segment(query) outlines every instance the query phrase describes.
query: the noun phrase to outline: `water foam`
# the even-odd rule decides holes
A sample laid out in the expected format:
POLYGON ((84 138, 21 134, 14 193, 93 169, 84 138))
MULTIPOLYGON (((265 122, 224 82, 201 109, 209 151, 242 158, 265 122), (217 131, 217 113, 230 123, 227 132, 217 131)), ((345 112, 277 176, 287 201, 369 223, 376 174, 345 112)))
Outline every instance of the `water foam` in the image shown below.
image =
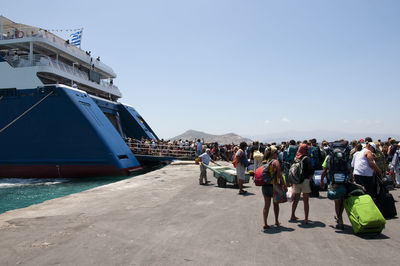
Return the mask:
POLYGON ((1 179, 0 180, 0 189, 3 188, 18 187, 29 186, 50 185, 54 185, 67 182, 70 180, 68 179, 62 179, 58 178, 50 179, 28 178, 3 178, 1 179))

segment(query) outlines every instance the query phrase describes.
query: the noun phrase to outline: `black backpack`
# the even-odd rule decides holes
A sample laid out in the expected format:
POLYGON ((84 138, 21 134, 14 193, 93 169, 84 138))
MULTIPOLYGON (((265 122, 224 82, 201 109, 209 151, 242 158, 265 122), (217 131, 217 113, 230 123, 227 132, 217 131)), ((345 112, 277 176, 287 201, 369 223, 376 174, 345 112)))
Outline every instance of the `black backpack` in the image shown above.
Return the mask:
POLYGON ((312 146, 310 149, 310 157, 312 166, 314 169, 315 170, 321 170, 322 168, 322 155, 319 147, 315 146, 312 146))
POLYGON ((349 167, 348 169, 349 155, 348 150, 346 146, 346 143, 342 142, 335 142, 331 144, 331 149, 329 153, 329 158, 327 163, 329 170, 329 174, 328 176, 331 183, 344 183, 348 181, 349 177, 349 167))

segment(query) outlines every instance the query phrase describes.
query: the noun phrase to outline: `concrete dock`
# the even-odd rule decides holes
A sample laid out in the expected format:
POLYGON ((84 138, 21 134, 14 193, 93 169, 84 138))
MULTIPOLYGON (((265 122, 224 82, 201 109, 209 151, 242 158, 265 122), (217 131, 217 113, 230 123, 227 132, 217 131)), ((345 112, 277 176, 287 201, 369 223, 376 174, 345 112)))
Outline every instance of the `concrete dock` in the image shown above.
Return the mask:
MULTIPOLYGON (((247 186, 248 196, 238 195, 238 190, 230 186, 226 188, 218 188, 212 173, 208 170, 209 185, 203 187, 198 184, 199 166, 192 164, 174 164, 146 174, 83 192, 52 200, 22 209, 10 211, 0 215, 0 265, 325 265, 399 265, 400 235, 400 221, 396 219, 388 220, 384 231, 378 237, 360 237, 353 234, 347 215, 344 214, 346 226, 344 231, 335 229, 334 212, 334 203, 326 198, 326 192, 321 193, 321 198, 310 198, 310 217, 313 225, 304 225, 301 221, 304 217, 302 201, 300 202, 296 215, 300 218, 299 222, 289 223, 291 203, 280 204, 280 215, 281 227, 274 227, 264 232, 262 216, 263 199, 260 187, 255 187, 252 181, 247 186)), ((271 205, 269 224, 274 224, 273 209, 271 205)), ((390 192, 399 201, 400 190, 390 192)), ((400 215, 399 202, 396 206, 400 215)))

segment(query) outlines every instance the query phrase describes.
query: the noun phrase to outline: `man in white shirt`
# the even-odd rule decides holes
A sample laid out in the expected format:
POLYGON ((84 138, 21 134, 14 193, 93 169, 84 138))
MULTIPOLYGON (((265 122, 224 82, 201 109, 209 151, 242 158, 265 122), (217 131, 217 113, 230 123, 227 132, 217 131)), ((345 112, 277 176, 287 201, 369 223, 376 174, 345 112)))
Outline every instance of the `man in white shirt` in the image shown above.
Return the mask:
POLYGON ((381 171, 375 163, 372 153, 376 151, 376 146, 373 142, 369 142, 363 150, 356 152, 353 156, 352 164, 353 170, 353 175, 355 179, 356 183, 357 183, 365 187, 366 191, 372 198, 376 197, 376 188, 374 176, 374 172, 380 176, 382 175, 381 171))
POLYGON ((202 154, 197 158, 201 159, 200 169, 200 173, 199 184, 201 185, 205 185, 210 181, 207 181, 207 173, 206 171, 207 169, 205 165, 209 165, 209 163, 210 161, 214 163, 215 165, 215 161, 211 159, 210 154, 210 149, 207 148, 205 153, 202 154), (204 178, 204 183, 203 181, 204 178))

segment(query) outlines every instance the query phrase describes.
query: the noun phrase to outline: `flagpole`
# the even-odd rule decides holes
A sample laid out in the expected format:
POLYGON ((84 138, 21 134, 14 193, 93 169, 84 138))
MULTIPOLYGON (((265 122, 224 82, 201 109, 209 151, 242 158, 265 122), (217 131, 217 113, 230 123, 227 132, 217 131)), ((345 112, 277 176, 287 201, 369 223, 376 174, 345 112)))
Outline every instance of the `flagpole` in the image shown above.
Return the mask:
POLYGON ((83 32, 83 28, 81 28, 80 41, 79 49, 80 47, 81 49, 82 38, 83 32))
POLYGON ((0 15, 0 32, 1 36, 0 34, 1 38, 0 39, 3 40, 3 17, 4 16, 0 15))

